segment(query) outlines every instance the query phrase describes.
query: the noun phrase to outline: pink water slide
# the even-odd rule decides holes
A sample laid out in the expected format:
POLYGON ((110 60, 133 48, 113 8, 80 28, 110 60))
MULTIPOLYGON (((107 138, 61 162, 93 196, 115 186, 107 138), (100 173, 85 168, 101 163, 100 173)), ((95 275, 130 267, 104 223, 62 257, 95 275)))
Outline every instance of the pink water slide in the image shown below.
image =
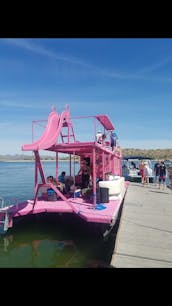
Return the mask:
POLYGON ((56 143, 57 140, 60 133, 65 119, 68 118, 68 112, 66 111, 62 112, 60 116, 56 111, 52 111, 49 115, 47 125, 41 137, 36 141, 30 144, 25 144, 22 146, 22 150, 25 151, 30 151, 30 150, 34 151, 47 149, 49 148, 56 143))

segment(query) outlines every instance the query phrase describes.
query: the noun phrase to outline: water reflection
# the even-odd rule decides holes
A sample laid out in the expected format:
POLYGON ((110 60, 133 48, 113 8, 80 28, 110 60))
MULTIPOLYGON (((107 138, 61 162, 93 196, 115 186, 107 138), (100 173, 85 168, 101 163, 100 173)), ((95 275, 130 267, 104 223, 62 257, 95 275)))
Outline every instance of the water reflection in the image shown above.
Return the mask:
MULTIPOLYGON (((75 216, 65 217, 59 217, 54 214, 46 214, 43 216, 36 215, 30 217, 26 216, 17 223, 17 218, 14 219, 14 226, 7 232, 5 236, 0 236, 0 267, 61 267, 103 267, 108 265, 114 244, 113 239, 107 243, 103 243, 102 236, 99 240, 94 234, 94 228, 89 229, 89 224, 80 219, 75 216)), ((0 172, 0 196, 4 196, 6 206, 9 203, 16 204, 17 199, 20 201, 28 199, 32 199, 33 195, 34 171, 34 163, 1 163, 0 172), (9 177, 15 177, 15 179, 9 189, 9 177)), ((55 163, 44 163, 46 176, 51 174, 55 176, 55 163)), ((59 172, 64 171, 69 174, 69 164, 64 162, 59 164, 59 172)), ((79 165, 76 164, 76 173, 79 169, 79 165)))
POLYGON ((8 248, 10 244, 13 240, 13 235, 11 235, 3 237, 4 245, 4 252, 7 252, 8 250, 8 248))
POLYGON ((15 242, 14 235, 11 234, 1 238, 1 242, 3 239, 3 249, 2 246, 2 242, 0 249, 1 253, 0 266, 3 267, 63 267, 68 267, 73 264, 73 260, 76 260, 78 254, 76 246, 72 240, 53 240, 45 239, 35 240, 29 241, 15 242))
POLYGON ((92 230, 89 230, 87 224, 83 227, 81 222, 76 222, 76 219, 68 219, 62 220, 56 216, 49 217, 45 215, 41 217, 35 216, 35 218, 24 218, 19 222, 4 236, 0 236, 0 267, 33 268, 44 268, 48 267, 55 268, 84 268, 91 267, 96 268, 103 267, 107 267, 109 261, 108 254, 112 253, 111 246, 115 246, 112 241, 105 242, 94 234, 92 230))
POLYGON ((33 266, 37 266, 39 267, 47 265, 49 263, 51 263, 50 266, 55 267, 61 267, 62 263, 64 267, 67 267, 74 255, 77 253, 76 247, 73 241, 68 240, 70 241, 46 240, 34 240, 31 242, 32 252, 32 264, 33 266))

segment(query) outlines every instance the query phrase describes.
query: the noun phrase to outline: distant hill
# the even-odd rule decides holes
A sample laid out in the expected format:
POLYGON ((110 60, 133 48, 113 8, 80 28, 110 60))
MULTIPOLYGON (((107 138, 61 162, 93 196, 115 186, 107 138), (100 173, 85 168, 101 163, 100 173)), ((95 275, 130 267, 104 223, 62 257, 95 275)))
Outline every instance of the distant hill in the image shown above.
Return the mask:
MULTIPOLYGON (((0 161, 31 161, 33 160, 34 162, 34 155, 15 154, 14 155, 8 154, 6 155, 0 155, 0 161)), ((41 160, 46 160, 51 161, 55 160, 55 157, 51 155, 44 155, 39 157, 41 157, 41 160)), ((59 160, 67 160, 69 159, 68 156, 63 157, 65 156, 60 157, 59 155, 59 160)), ((77 157, 75 157, 75 160, 77 160, 77 157)))
POLYGON ((145 150, 141 149, 126 148, 128 149, 123 149, 123 156, 132 156, 137 155, 142 156, 146 156, 158 160, 156 159, 168 160, 166 159, 172 160, 172 149, 152 149, 148 150, 144 149, 145 150))
MULTIPOLYGON (((122 151, 123 156, 132 156, 136 155, 147 156, 154 159, 162 159, 166 160, 167 159, 172 160, 172 149, 149 149, 140 149, 128 148, 124 148, 122 151)), ((29 155, 19 154, 9 155, 11 154, 7 155, 0 155, 0 161, 10 160, 14 161, 21 160, 34 160, 34 155, 29 155)), ((45 155, 40 157, 43 160, 55 160, 55 157, 53 156, 45 155)), ((60 160, 67 160, 68 158, 67 154, 65 157, 60 157, 60 160)))

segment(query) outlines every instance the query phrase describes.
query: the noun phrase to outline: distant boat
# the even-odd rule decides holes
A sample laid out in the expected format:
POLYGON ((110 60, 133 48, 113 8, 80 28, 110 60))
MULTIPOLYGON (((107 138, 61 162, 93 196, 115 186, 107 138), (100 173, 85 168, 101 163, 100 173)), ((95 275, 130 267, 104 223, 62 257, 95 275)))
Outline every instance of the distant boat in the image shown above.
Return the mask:
POLYGON ((168 167, 172 164, 172 161, 170 160, 164 160, 165 166, 168 167))
POLYGON ((122 173, 126 180, 134 182, 141 182, 141 177, 139 167, 140 162, 143 160, 147 163, 149 172, 150 173, 149 178, 149 182, 152 183, 154 182, 154 178, 152 166, 151 160, 153 160, 152 158, 143 156, 124 156, 122 162, 122 173))

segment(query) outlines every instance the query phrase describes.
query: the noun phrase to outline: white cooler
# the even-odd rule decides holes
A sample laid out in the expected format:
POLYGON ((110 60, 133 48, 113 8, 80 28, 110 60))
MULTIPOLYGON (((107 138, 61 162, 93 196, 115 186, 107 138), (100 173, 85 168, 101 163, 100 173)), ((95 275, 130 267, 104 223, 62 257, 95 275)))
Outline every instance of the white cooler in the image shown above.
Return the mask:
POLYGON ((109 190, 109 196, 119 195, 123 189, 124 185, 124 177, 118 177, 117 179, 105 181, 100 181, 99 183, 99 187, 102 188, 108 188, 109 190))

